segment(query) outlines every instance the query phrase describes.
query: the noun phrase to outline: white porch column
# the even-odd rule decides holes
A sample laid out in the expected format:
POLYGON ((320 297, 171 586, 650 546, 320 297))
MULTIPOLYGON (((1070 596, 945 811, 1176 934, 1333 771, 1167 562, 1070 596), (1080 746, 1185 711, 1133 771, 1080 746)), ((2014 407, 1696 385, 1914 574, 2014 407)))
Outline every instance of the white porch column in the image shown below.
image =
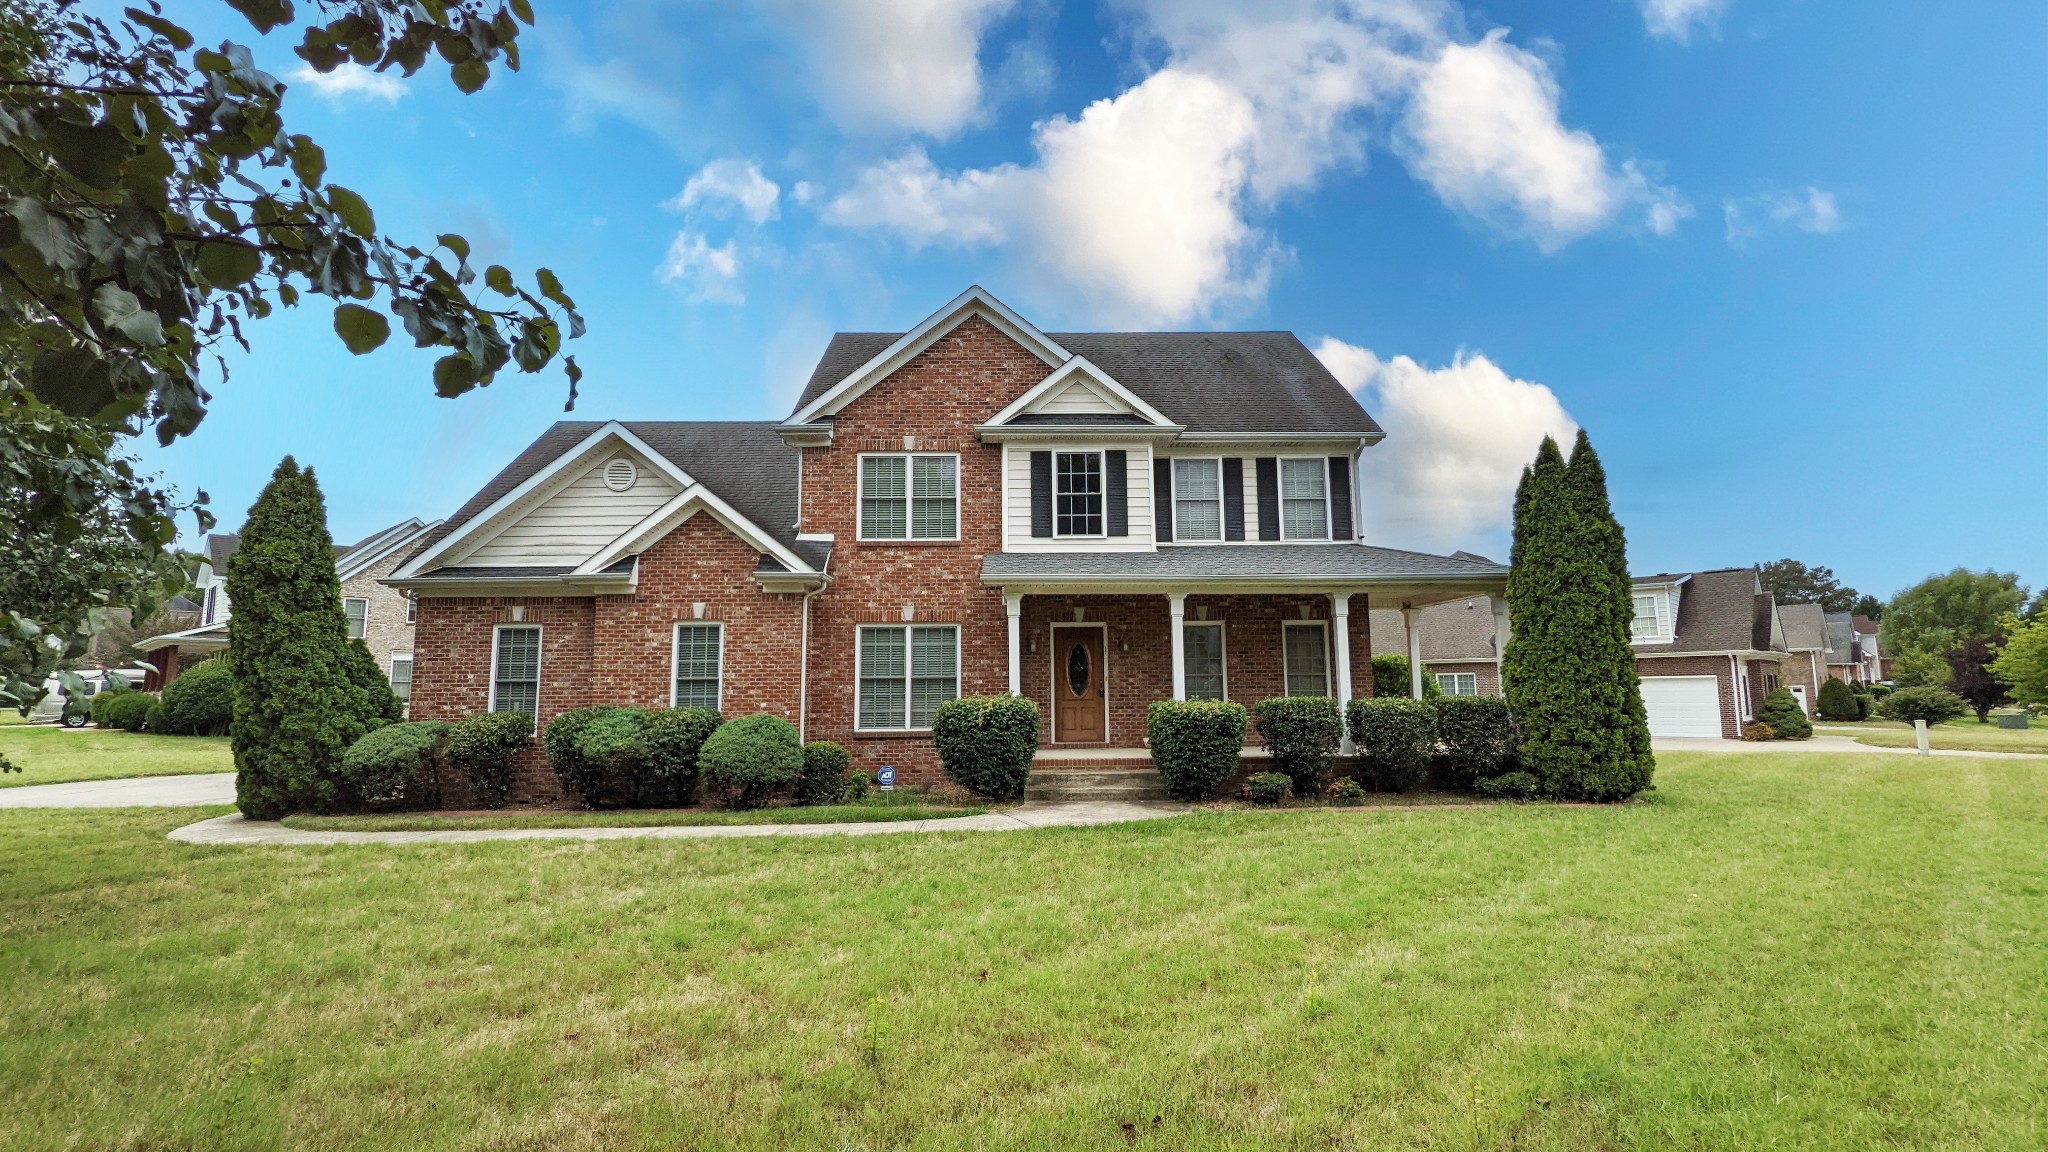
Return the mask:
POLYGON ((1005 593, 1004 598, 1007 620, 1008 690, 1011 695, 1021 695, 1021 594, 1005 593))
POLYGON ((1403 606, 1402 613, 1406 633, 1410 678, 1411 698, 1420 700, 1423 696, 1423 668, 1421 654, 1421 634, 1418 627, 1420 609, 1403 606))
POLYGON ((1170 622, 1170 640, 1172 675, 1172 698, 1176 701, 1186 700, 1184 645, 1185 594, 1168 594, 1170 622))
MULTIPOLYGON (((1340 717, 1348 717, 1348 705, 1352 697, 1352 665, 1349 629, 1349 592, 1332 592, 1330 596, 1332 608, 1332 628, 1334 644, 1336 700, 1340 717)), ((1352 756, 1356 751, 1346 722, 1340 736, 1340 753, 1352 756)))
POLYGON ((1495 635, 1494 645, 1497 680, 1504 696, 1505 688, 1503 665, 1505 651, 1511 636, 1508 609, 1504 596, 1500 594, 1493 594, 1490 599, 1494 619, 1495 635))

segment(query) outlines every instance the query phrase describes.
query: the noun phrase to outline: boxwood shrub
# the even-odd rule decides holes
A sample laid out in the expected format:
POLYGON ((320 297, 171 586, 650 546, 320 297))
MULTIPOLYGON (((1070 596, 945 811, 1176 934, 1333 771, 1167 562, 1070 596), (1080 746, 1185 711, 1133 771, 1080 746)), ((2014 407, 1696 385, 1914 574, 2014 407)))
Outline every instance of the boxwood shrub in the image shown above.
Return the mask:
POLYGON ((1254 775, 1248 779, 1244 787, 1244 796, 1254 804, 1262 806, 1277 805, 1288 797, 1292 790, 1292 781, 1284 773, 1268 772, 1254 775))
POLYGON ((1875 712, 1876 704, 1882 697, 1871 694, 1857 694, 1853 697, 1856 707, 1858 720, 1868 720, 1875 712))
POLYGON ((442 753, 445 763, 466 777, 478 805, 487 808, 501 807, 506 803, 513 783, 515 758, 530 742, 533 732, 532 718, 523 712, 506 711, 475 714, 455 724, 442 753))
POLYGON ((1148 711, 1147 736, 1152 759, 1164 779, 1168 793, 1177 800, 1192 801, 1207 797, 1240 767, 1247 720, 1246 709, 1240 703, 1224 701, 1155 701, 1148 711))
POLYGON ((647 716, 645 738, 649 752, 644 767, 648 777, 641 788, 650 803, 685 805, 692 801, 697 788, 701 750, 705 742, 725 721, 715 708, 685 707, 654 711, 647 716))
POLYGON ((802 775, 804 756, 796 727, 781 717, 763 713, 739 718, 720 725, 704 742, 698 758, 699 778, 724 807, 744 809, 759 807, 780 790, 795 784, 802 775))
POLYGON ((1479 779, 1496 776, 1508 771, 1513 759, 1515 736, 1513 721, 1505 699, 1500 697, 1463 696, 1438 698, 1432 702, 1435 708, 1442 769, 1446 782, 1459 787, 1470 787, 1479 779))
POLYGON ((1885 718, 1908 723, 1924 719, 1930 726, 1959 718, 1970 711, 1969 706, 1956 694, 1940 687, 1915 687, 1897 690, 1883 699, 1877 712, 1885 718))
POLYGON ((1476 788, 1482 795, 1493 798, 1529 799, 1537 795, 1539 785, 1535 776, 1529 773, 1517 771, 1476 780, 1476 788))
POLYGON ((1437 713, 1431 701, 1376 697, 1351 700, 1348 710, 1349 729, 1360 756, 1360 781, 1375 791, 1404 792, 1425 777, 1437 745, 1437 713))
POLYGON ((795 791, 796 803, 804 805, 829 805, 853 802, 865 796, 867 789, 866 775, 852 770, 850 752, 839 744, 829 741, 814 741, 803 746, 803 766, 795 791))
POLYGON ((234 682, 230 664, 224 659, 211 659, 181 673, 164 687, 161 694, 165 716, 164 733, 180 735, 222 735, 227 733, 232 719, 234 682))
POLYGON ((1812 726, 1800 704, 1788 688, 1780 687, 1769 693, 1757 710, 1756 720, 1771 726, 1777 740, 1802 740, 1810 738, 1813 733, 1812 726))
POLYGON ((369 732, 350 745, 341 758, 341 778, 345 796, 356 805, 373 811, 430 807, 439 803, 438 771, 440 746, 449 734, 450 724, 439 720, 386 724, 369 732))
POLYGON ((933 722, 934 742, 944 771, 952 781, 983 797, 1001 801, 1022 797, 1038 743, 1040 716, 1037 704, 1022 695, 966 696, 940 705, 933 722))
POLYGON ((1273 758, 1275 769, 1290 779, 1296 795, 1319 796, 1327 786, 1344 723, 1334 699, 1326 697, 1274 697, 1259 701, 1256 707, 1256 730, 1273 758))
POLYGON ((131 732, 144 731, 150 709, 159 701, 155 694, 128 689, 121 689, 102 693, 93 702, 93 720, 99 727, 120 729, 131 732))

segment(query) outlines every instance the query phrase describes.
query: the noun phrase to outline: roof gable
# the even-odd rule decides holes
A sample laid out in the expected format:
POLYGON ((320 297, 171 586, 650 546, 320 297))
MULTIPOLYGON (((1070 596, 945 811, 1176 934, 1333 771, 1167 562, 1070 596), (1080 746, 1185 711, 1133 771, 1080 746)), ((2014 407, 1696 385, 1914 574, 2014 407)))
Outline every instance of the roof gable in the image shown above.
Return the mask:
POLYGON ((1082 424, 1136 422, 1158 427, 1175 428, 1173 422, 1083 356, 1075 356, 1054 370, 986 423, 991 426, 1010 424, 1082 424))

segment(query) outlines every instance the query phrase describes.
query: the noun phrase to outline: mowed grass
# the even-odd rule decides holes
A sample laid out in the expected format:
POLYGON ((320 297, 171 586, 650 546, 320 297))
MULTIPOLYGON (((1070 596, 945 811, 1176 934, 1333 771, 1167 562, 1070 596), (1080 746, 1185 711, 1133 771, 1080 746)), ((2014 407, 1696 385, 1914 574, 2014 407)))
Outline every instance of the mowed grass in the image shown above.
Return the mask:
MULTIPOLYGON (((1972 715, 1967 719, 1931 726, 1929 731, 1930 747, 1934 749, 2048 754, 2048 720, 2035 719, 2028 729, 2001 729, 1995 723, 1979 724, 1972 715)), ((1916 738, 1913 725, 1875 719, 1853 723, 1816 722, 1816 733, 1853 736, 1858 743, 1879 747, 1914 747, 1916 738)))
POLYGON ((286 827, 305 830, 374 831, 421 831, 601 827, 713 826, 914 821, 978 815, 987 811, 987 806, 953 806, 852 804, 760 809, 744 811, 694 809, 488 813, 403 813, 350 816, 289 816, 282 822, 286 827))
POLYGON ((23 725, 0 726, 0 752, 22 771, 0 774, 0 787, 118 778, 234 771, 228 737, 162 736, 92 728, 65 731, 54 725, 23 725))
POLYGON ((1113 827, 786 840, 547 842, 289 849, 197 848, 162 839, 194 812, 0 812, 0 1147, 275 1149, 992 1148, 2039 1149, 2048 1135, 2048 767, 2034 762, 1793 753, 1663 756, 1655 801, 1619 807, 1490 806, 1451 811, 1216 812, 1113 827))

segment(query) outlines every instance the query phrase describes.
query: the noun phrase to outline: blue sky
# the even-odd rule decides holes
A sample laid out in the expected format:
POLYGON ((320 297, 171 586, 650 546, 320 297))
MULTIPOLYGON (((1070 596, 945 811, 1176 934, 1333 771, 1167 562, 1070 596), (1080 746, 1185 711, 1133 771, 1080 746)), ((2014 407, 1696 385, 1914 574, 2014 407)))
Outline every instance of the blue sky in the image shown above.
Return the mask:
MULTIPOLYGON (((1586 426, 1603 456, 1637 571, 1713 568, 1793 554, 1880 596, 1956 563, 2048 579, 2038 497, 2048 484, 2048 131, 2047 8, 1778 0, 1597 0, 1538 3, 921 0, 581 4, 539 0, 522 68, 463 98, 434 66, 410 80, 361 74, 292 83, 286 118, 327 146, 330 179, 365 194, 396 237, 463 232, 481 260, 557 270, 589 320, 579 418, 732 419, 779 417, 832 330, 903 328, 976 281, 1046 328, 1286 328, 1317 349, 1390 431, 1364 467, 1368 536, 1378 543, 1503 553, 1507 487, 1542 433, 1586 426)), ((445 516, 562 412, 561 377, 512 377, 455 402, 433 398, 426 356, 396 346, 354 359, 333 338, 323 306, 262 323, 197 434, 143 459, 182 489, 204 488, 231 529, 285 452, 318 467, 336 539, 351 540, 406 515, 445 516)), ((232 36, 288 82, 299 67, 282 35, 259 41, 220 4, 175 4, 205 42, 232 36)))

